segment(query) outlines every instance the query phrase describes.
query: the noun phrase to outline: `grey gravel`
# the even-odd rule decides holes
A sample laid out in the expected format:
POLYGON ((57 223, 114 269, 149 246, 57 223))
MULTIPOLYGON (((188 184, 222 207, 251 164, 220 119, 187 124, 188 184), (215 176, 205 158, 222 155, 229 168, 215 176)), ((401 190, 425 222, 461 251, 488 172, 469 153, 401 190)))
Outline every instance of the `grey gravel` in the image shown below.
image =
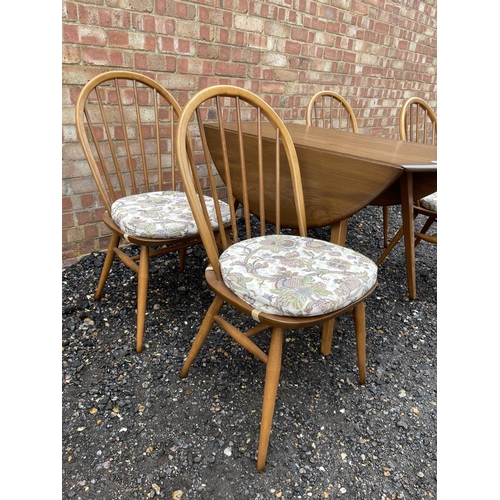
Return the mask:
MULTIPOLYGON (((346 315, 336 322, 332 354, 326 357, 320 353, 320 328, 287 331, 280 382, 265 472, 257 473, 255 465, 265 366, 219 331, 214 329, 186 378, 181 380, 178 374, 212 296, 204 281, 205 254, 201 245, 189 251, 185 273, 179 271, 177 254, 151 260, 144 351, 135 353, 135 331, 136 275, 115 261, 101 301, 93 300, 104 255, 97 252, 62 270, 62 499, 144 499, 149 498, 217 499, 308 499, 419 500, 437 498, 437 378, 436 355, 437 331, 437 247, 424 242, 416 248, 417 300, 408 299, 403 242, 399 243, 379 269, 379 285, 367 301, 367 386, 361 387, 358 380, 352 317, 346 315)), ((382 251, 382 209, 369 206, 350 219, 346 245, 376 260, 382 251)), ((391 231, 397 229, 401 214, 391 207, 391 231)), ((328 240, 328 228, 313 230, 312 236, 328 240)), ((270 340, 265 333, 258 341, 263 347, 270 340)))

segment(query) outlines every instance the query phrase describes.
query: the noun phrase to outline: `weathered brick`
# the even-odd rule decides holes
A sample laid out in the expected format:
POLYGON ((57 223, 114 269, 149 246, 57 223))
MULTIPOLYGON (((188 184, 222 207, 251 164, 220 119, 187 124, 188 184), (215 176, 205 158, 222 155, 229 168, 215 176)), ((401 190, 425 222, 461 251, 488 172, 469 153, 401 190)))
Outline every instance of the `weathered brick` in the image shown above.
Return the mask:
POLYGON ((107 0, 107 5, 120 9, 127 10, 137 11, 142 12, 153 12, 154 8, 154 0, 107 0))
POLYGON ((176 67, 176 61, 175 57, 171 57, 160 55, 144 53, 134 53, 134 64, 137 69, 141 69, 153 71, 166 71, 171 72, 175 71, 176 67))
POLYGON ((214 70, 214 63, 211 61, 204 61, 194 58, 187 58, 183 59, 178 59, 178 69, 180 73, 184 73, 190 75, 209 75, 213 74, 214 70))
POLYGON ((369 9, 369 5, 365 2, 360 1, 356 0, 352 0, 351 6, 351 10, 356 13, 358 13, 364 15, 368 14, 369 9))
POLYGON ((103 49, 97 48, 90 48, 86 47, 82 49, 82 59, 85 64, 101 66, 122 67, 124 64, 124 55, 121 51, 117 50, 112 50, 104 48, 103 49))
POLYGON ((246 69, 245 65, 241 64, 234 64, 219 62, 215 62, 215 74, 218 75, 242 77, 246 74, 246 69))
POLYGON ((87 26, 83 25, 78 27, 78 39, 80 43, 84 45, 101 46, 106 46, 107 42, 107 34, 106 30, 100 27, 87 26))
POLYGON ((248 38, 248 46, 254 48, 261 48, 265 49, 268 48, 268 43, 269 37, 262 35, 250 34, 248 38))
POLYGON ((62 50, 62 62, 66 64, 77 64, 81 62, 80 48, 75 46, 67 45, 63 45, 62 50))
POLYGON ((89 254, 99 249, 95 247, 97 242, 96 242, 95 238, 91 238, 93 239, 87 239, 80 242, 79 243, 79 251, 83 254, 89 254))
POLYGON ((65 228, 69 228, 74 226, 74 223, 73 214, 67 213, 63 213, 62 216, 62 227, 65 228))
POLYGON ((65 2, 63 5, 63 20, 68 21, 76 21, 78 18, 78 8, 76 4, 71 2, 65 2))

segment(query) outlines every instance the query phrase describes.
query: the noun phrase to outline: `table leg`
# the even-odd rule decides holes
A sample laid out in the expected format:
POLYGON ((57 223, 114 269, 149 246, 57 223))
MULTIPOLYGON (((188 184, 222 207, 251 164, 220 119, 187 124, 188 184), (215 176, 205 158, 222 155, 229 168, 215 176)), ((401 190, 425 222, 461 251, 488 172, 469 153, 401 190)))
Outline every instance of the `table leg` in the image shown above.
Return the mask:
POLYGON ((348 218, 341 221, 334 223, 331 227, 331 237, 330 242, 343 246, 345 246, 346 237, 348 224, 348 218))
POLYGON ((413 174, 406 169, 400 179, 402 216, 403 222, 403 231, 406 259, 408 286, 409 295, 410 299, 416 299, 416 282, 415 259, 414 221, 413 206, 413 174))

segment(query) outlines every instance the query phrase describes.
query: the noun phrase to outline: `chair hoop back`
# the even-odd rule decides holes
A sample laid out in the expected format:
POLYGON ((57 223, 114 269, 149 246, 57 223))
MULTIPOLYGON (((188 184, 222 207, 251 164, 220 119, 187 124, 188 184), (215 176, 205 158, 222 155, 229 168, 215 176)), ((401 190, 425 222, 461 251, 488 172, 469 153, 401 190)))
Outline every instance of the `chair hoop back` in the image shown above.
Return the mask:
POLYGON ((405 101, 400 109, 399 122, 399 129, 400 139, 406 141, 423 143, 433 145, 437 145, 437 115, 426 101, 416 96, 405 101))
POLYGON ((106 210, 110 212, 112 203, 121 197, 146 192, 168 190, 174 190, 177 185, 173 140, 178 117, 182 110, 172 95, 156 81, 144 75, 129 71, 110 71, 96 76, 85 85, 79 95, 76 105, 76 124, 77 134, 106 210))
POLYGON ((344 97, 335 92, 326 90, 327 91, 321 91, 312 96, 308 104, 306 111, 306 124, 325 128, 350 131, 358 134, 358 127, 356 118, 351 107, 344 97))
POLYGON ((294 144, 286 127, 274 110, 261 98, 243 88, 227 85, 216 85, 200 91, 191 98, 184 108, 179 120, 176 146, 180 175, 213 270, 219 275, 219 251, 226 248, 240 239, 237 226, 239 204, 245 221, 245 239, 252 236, 252 215, 256 216, 260 224, 260 234, 266 234, 266 223, 274 224, 277 233, 281 231, 282 201, 296 208, 300 234, 306 235, 307 229, 299 166, 294 144), (221 232, 217 241, 209 222, 202 194, 211 196, 217 202, 223 198, 230 204, 232 224, 230 234, 221 232), (264 140, 262 132, 264 126, 273 127, 275 141, 264 140))

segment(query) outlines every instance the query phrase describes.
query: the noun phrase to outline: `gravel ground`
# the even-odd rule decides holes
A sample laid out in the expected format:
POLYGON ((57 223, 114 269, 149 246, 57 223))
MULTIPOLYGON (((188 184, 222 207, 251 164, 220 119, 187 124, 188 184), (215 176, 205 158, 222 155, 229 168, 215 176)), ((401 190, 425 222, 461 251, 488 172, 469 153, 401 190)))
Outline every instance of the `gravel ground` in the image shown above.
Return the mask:
MULTIPOLYGON (((204 281, 205 256, 202 246, 190 249, 185 273, 178 272, 178 255, 152 260, 146 323, 145 348, 141 354, 135 353, 135 331, 136 275, 115 261, 101 301, 93 302, 104 254, 92 254, 62 271, 62 499, 146 499, 150 498, 214 499, 335 498, 373 500, 437 498, 437 280, 437 246, 423 242, 416 249, 417 300, 408 300, 403 245, 401 241, 379 269, 379 285, 367 301, 367 386, 359 386, 352 317, 346 315, 336 322, 332 354, 326 358, 320 352, 320 328, 287 332, 283 363, 265 472, 257 473, 255 464, 265 366, 216 329, 212 332, 185 380, 178 374, 212 296, 204 281)), ((346 245, 376 260, 382 251, 382 209, 369 206, 350 219, 346 245)), ((396 228, 401 214, 391 208, 392 230, 396 228)), ((318 229, 312 235, 322 239, 330 237, 327 229, 318 229)), ((259 343, 265 346, 268 339, 265 333, 259 343)))

